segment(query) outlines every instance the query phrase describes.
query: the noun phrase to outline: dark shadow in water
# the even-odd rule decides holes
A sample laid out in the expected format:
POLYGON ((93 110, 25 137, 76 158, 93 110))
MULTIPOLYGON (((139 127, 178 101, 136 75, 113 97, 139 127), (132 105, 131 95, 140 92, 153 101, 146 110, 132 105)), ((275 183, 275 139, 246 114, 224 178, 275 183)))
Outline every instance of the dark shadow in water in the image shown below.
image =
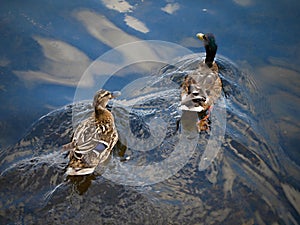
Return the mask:
POLYGON ((96 175, 92 174, 88 175, 80 176, 67 176, 66 181, 69 181, 74 187, 74 188, 79 195, 83 195, 88 189, 91 185, 93 180, 94 181, 96 179, 96 175))

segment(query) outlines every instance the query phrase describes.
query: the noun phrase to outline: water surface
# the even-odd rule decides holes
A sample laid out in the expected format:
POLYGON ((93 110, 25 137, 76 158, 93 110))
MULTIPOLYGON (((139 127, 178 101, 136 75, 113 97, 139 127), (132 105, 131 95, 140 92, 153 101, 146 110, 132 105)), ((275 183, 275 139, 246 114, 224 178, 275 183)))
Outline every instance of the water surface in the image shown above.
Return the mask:
MULTIPOLYGON (((300 131, 299 116, 299 31, 297 22, 299 18, 299 3, 295 1, 264 1, 238 0, 229 2, 183 1, 76 1, 60 3, 44 1, 34 2, 2 1, 0 21, 1 36, 0 53, 0 105, 1 186, 0 220, 5 224, 20 222, 26 224, 41 223, 47 215, 47 223, 82 224, 88 217, 92 223, 137 224, 193 224, 296 224, 299 219, 299 151, 297 147, 300 131), (184 167, 173 176, 157 184, 134 187, 117 184, 101 176, 90 176, 66 181, 62 170, 66 162, 60 152, 60 145, 68 141, 71 134, 72 106, 62 107, 72 103, 79 83, 88 88, 89 80, 84 83, 79 82, 86 70, 93 61, 108 51, 122 44, 142 40, 158 40, 176 43, 196 53, 205 51, 194 35, 200 32, 213 32, 216 36, 219 47, 217 59, 220 65, 225 88, 230 94, 226 100, 227 124, 222 149, 210 167, 203 171, 198 168, 203 149, 208 137, 200 137, 197 149, 184 167), (31 127, 34 122, 46 113, 50 114, 31 127)), ((107 82, 106 88, 117 91, 136 79, 146 76, 139 71, 131 76, 119 76, 107 82)), ((139 52, 131 51, 126 56, 139 58, 139 52)), ((161 65, 154 64, 150 71, 155 71, 161 65)), ((154 160, 168 156, 170 152, 166 152, 154 160)), ((154 159, 145 157, 139 163, 154 159)), ((135 154, 128 149, 127 154, 135 154)))

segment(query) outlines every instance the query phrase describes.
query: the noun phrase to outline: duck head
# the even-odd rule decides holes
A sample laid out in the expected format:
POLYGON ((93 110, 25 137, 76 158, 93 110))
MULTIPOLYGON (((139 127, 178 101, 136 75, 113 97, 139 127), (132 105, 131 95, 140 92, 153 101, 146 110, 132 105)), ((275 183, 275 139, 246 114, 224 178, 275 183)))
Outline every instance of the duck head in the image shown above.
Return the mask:
POLYGON ((204 42, 203 43, 206 51, 206 55, 205 62, 208 66, 210 68, 212 67, 213 63, 217 50, 218 46, 217 46, 215 38, 213 34, 211 33, 204 34, 202 33, 197 33, 196 35, 198 39, 199 39, 204 42))
POLYGON ((108 101, 113 98, 117 97, 122 93, 118 92, 120 91, 110 92, 106 90, 101 89, 97 91, 94 97, 93 106, 95 109, 96 110, 102 108, 106 108, 108 101))

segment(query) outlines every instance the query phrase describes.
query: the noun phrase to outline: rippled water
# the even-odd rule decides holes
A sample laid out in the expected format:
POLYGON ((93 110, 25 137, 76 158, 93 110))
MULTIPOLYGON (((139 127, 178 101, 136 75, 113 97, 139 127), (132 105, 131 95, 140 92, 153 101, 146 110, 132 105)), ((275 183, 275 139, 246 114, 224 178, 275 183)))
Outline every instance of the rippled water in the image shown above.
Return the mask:
MULTIPOLYGON (((226 129, 220 150, 206 170, 199 169, 201 159, 212 133, 203 133, 192 136, 190 142, 196 141, 196 148, 191 152, 184 167, 160 182, 147 185, 148 180, 142 179, 157 175, 157 171, 145 170, 140 179, 130 176, 138 173, 129 166, 153 165, 152 162, 160 162, 172 155, 182 134, 188 136, 194 133, 192 128, 196 119, 191 115, 185 117, 178 107, 179 97, 176 87, 163 91, 154 87, 167 81, 177 82, 202 59, 198 54, 182 61, 175 68, 167 67, 153 75, 152 86, 145 95, 125 96, 123 100, 115 100, 110 106, 116 118, 116 122, 121 134, 120 142, 117 146, 105 172, 101 174, 78 177, 65 177, 64 170, 67 160, 61 150, 61 145, 69 141, 72 133, 72 119, 74 106, 82 115, 91 113, 89 101, 63 107, 48 114, 35 123, 21 141, 1 155, 0 200, 0 220, 6 224, 22 223, 27 224, 80 224, 84 223, 95 224, 270 224, 297 224, 299 218, 297 196, 297 185, 299 181, 297 175, 291 176, 296 170, 286 156, 269 138, 264 127, 256 118, 259 106, 263 112, 266 99, 258 94, 260 90, 250 74, 239 70, 232 62, 221 56, 217 58, 226 96, 220 97, 225 101, 226 113, 226 129), (148 125, 155 122, 154 118, 169 118, 166 137, 150 151, 137 151, 134 147, 140 144, 128 145, 131 137, 147 144, 152 131, 148 125), (142 182, 122 185, 127 180, 142 182), (124 162, 120 159, 127 156, 132 158, 124 162), (133 136, 123 135, 131 130, 133 136), (135 106, 128 109, 128 104, 135 106)), ((186 147, 180 147, 179 156, 188 149, 189 144, 186 140, 186 147)), ((218 120, 212 119, 212 129, 219 126, 218 120)), ((214 109, 216 118, 220 117, 217 104, 214 109)))
MULTIPOLYGON (((262 1, 248 0, 216 1, 171 1, 167 0, 149 1, 122 0, 76 1, 1 1, 0 13, 0 224, 219 224, 299 224, 300 214, 299 126, 299 34, 299 0, 262 1), (61 145, 69 142, 75 124, 91 112, 90 101, 81 101, 91 98, 103 80, 86 79, 85 74, 98 57, 104 59, 100 72, 96 67, 96 73, 110 74, 107 69, 115 69, 104 87, 110 90, 122 90, 124 94, 110 105, 120 131, 120 140, 108 164, 94 175, 81 177, 65 177, 64 170, 67 160, 61 151, 61 145), (194 52, 203 52, 204 48, 194 36, 198 32, 214 32, 219 47, 217 58, 225 92, 212 111, 210 133, 195 134, 193 114, 187 114, 179 109, 179 99, 178 84, 184 74, 193 69, 203 55, 188 55, 194 52), (154 60, 159 48, 134 48, 121 51, 122 58, 116 57, 104 58, 112 49, 142 40, 157 40, 184 46, 186 58, 176 58, 177 67, 167 66, 158 61, 139 62, 144 55, 154 60), (146 83, 150 85, 147 90, 132 92, 133 85, 141 86, 146 83), (122 68, 114 67, 129 62, 122 68)), ((168 56, 175 52, 170 50, 161 52, 168 56)))

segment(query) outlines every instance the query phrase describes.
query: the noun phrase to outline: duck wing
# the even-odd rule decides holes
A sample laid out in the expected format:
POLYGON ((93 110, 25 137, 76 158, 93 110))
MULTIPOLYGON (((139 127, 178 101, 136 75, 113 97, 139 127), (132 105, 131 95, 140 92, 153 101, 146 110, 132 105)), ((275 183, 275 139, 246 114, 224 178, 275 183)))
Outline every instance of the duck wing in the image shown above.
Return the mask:
POLYGON ((221 95, 222 87, 221 79, 220 79, 217 68, 216 69, 212 69, 208 67, 204 64, 200 64, 198 68, 194 71, 188 75, 186 77, 184 81, 182 86, 181 103, 182 104, 181 108, 182 110, 193 111, 201 112, 205 110, 216 101, 217 98, 221 95))
POLYGON ((113 128, 109 129, 109 124, 102 125, 98 123, 92 118, 88 118, 79 125, 76 129, 74 133, 73 142, 75 142, 75 147, 74 151, 77 153, 82 154, 86 154, 91 151, 95 151, 99 153, 107 149, 110 145, 109 140, 107 137, 109 132, 114 129, 113 128))

